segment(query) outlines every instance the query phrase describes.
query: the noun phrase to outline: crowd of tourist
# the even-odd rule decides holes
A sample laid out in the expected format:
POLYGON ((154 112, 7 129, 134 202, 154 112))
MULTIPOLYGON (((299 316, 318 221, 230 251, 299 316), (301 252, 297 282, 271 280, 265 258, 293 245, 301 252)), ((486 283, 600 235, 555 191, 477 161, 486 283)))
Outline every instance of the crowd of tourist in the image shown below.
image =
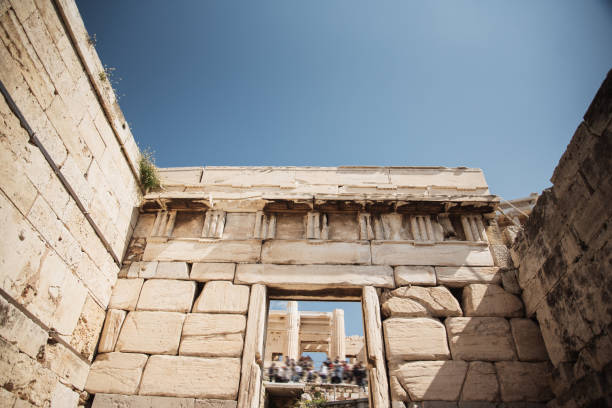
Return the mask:
POLYGON ((332 362, 329 358, 321 364, 319 370, 316 370, 312 359, 308 356, 301 356, 297 362, 293 359, 288 360, 286 365, 280 363, 272 362, 268 369, 268 377, 269 381, 282 383, 293 382, 329 383, 334 384, 355 384, 365 388, 366 374, 366 369, 360 361, 353 365, 348 364, 346 361, 340 361, 338 357, 332 362))

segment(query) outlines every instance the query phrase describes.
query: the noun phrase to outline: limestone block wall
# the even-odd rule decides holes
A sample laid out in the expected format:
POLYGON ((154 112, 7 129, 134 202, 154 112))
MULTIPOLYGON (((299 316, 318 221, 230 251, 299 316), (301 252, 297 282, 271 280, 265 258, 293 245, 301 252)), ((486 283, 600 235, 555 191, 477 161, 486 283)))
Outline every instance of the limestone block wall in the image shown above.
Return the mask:
POLYGON ((506 402, 547 402, 552 396, 549 387, 550 365, 537 323, 525 317, 522 303, 519 297, 508 292, 500 284, 482 283, 457 283, 454 287, 438 286, 402 286, 383 295, 382 311, 384 319, 382 324, 389 370, 392 401, 477 401, 493 403, 506 402))
POLYGON ((133 138, 120 111, 111 87, 100 75, 104 70, 87 35, 73 0, 0 1, 0 80, 3 84, 0 99, 0 221, 2 236, 0 247, 0 405, 27 404, 34 406, 76 406, 85 383, 123 254, 135 225, 140 192, 135 170, 139 153, 133 138))
MULTIPOLYGON (((389 194, 373 191, 359 195, 303 195, 300 184, 287 185, 286 198, 276 188, 276 168, 247 170, 241 185, 207 184, 174 186, 175 190, 147 194, 117 284, 113 290, 96 359, 85 389, 95 395, 94 407, 113 406, 111 401, 163 401, 156 398, 170 398, 187 406, 257 407, 259 403, 265 352, 266 299, 346 299, 363 301, 371 407, 400 407, 442 400, 451 405, 478 402, 482 406, 521 403, 543 404, 552 398, 549 382, 551 368, 537 323, 525 316, 525 308, 512 281, 502 278, 509 270, 508 252, 494 219, 495 198, 487 195, 486 184, 480 194, 458 196, 389 194), (250 180, 249 170, 260 178, 250 180)), ((386 173, 378 168, 358 170, 364 181, 373 173, 386 173)), ((194 179, 215 178, 200 169, 194 179)), ((335 189, 315 184, 310 189, 335 189)))
POLYGON ((191 397, 232 400, 236 398, 240 377, 240 359, 243 347, 250 287, 242 285, 235 285, 229 280, 190 279, 190 270, 199 268, 183 262, 135 262, 122 271, 112 294, 98 350, 99 354, 91 369, 86 388, 89 392, 132 395, 191 397))
POLYGON ((554 366, 553 389, 556 397, 551 407, 600 406, 612 405, 612 339, 612 290, 610 224, 612 217, 612 179, 610 171, 612 167, 612 73, 608 75, 587 111, 552 176, 553 187, 542 193, 523 231, 518 237, 513 248, 513 259, 519 267, 518 281, 521 286, 528 316, 535 316, 540 323, 545 343, 554 366))

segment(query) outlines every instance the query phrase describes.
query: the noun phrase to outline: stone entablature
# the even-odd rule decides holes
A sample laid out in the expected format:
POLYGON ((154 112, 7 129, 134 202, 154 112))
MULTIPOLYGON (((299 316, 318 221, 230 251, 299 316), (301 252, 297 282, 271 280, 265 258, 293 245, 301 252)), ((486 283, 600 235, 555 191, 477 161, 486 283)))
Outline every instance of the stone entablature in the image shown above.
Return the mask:
POLYGON ((240 167, 206 166, 208 167, 192 167, 159 169, 166 190, 174 192, 214 193, 230 198, 231 194, 248 193, 244 198, 260 196, 277 196, 304 195, 330 195, 375 194, 390 196, 395 194, 421 196, 490 195, 482 170, 473 168, 416 167, 341 166, 337 167, 240 167))

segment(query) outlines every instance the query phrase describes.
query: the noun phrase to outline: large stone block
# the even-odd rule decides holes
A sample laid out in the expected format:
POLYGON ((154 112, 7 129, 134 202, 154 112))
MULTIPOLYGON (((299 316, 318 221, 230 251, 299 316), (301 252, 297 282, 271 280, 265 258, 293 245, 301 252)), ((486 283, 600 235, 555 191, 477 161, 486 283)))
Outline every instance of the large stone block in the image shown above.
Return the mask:
MULTIPOLYGON (((105 260, 99 268, 90 257, 84 254, 76 270, 76 274, 87 287, 92 295, 100 304, 105 306, 108 305, 111 295, 113 285, 115 281, 117 272, 113 267, 109 267, 105 260)), ((89 251, 92 252, 96 251, 96 248, 89 251)))
POLYGON ((349 242, 302 240, 271 240, 264 242, 262 250, 262 263, 279 264, 369 264, 371 259, 370 256, 370 246, 368 242, 349 242))
POLYGON ((153 279, 145 281, 140 294, 137 306, 137 310, 164 311, 189 312, 195 295, 196 283, 192 281, 186 281, 159 279, 153 279))
POLYGON ((47 241, 50 246, 54 248, 62 259, 68 266, 73 267, 79 264, 82 254, 80 246, 76 240, 55 213, 43 197, 39 195, 27 215, 28 220, 35 226, 38 231, 47 241))
POLYGON ((91 367, 85 388, 90 393, 100 393, 123 394, 131 395, 137 392, 140 382, 143 370, 147 361, 148 356, 144 354, 126 353, 120 353, 114 352, 98 355, 91 367))
POLYGON ((57 374, 65 383, 70 384, 76 388, 82 390, 85 385, 89 369, 89 364, 71 350, 58 341, 57 343, 49 344, 45 347, 43 366, 57 374))
POLYGON ((11 393, 5 389, 4 388, 0 388, 0 406, 7 407, 14 407, 14 404, 17 398, 17 396, 16 395, 11 393))
POLYGON ((434 265, 457 266, 465 265, 472 266, 493 266, 493 260, 487 245, 479 245, 471 243, 439 243, 435 245, 416 244, 411 241, 407 242, 372 241, 372 263, 379 265, 434 265))
POLYGON ((399 382, 406 391, 411 401, 455 401, 459 400, 461 389, 467 370, 468 364, 463 361, 416 361, 414 362, 407 362, 395 367, 391 367, 390 373, 396 376, 399 382))
POLYGON ((502 318, 488 317, 454 317, 445 319, 446 330, 447 330, 451 353, 454 360, 463 360, 470 361, 475 360, 490 361, 511 360, 515 358, 514 349, 512 343, 508 321, 502 318))
POLYGON ((204 282, 215 280, 224 280, 233 281, 236 267, 235 263, 194 263, 191 270, 190 279, 197 281, 204 282))
MULTIPOLYGON (((51 401, 50 408, 70 407, 74 407, 78 405, 79 401, 79 393, 75 392, 68 386, 66 386, 58 382, 52 393, 51 397, 51 401)), ((22 405, 16 405, 16 407, 20 407, 22 405)))
POLYGON ((513 294, 520 295, 521 293, 521 289, 518 283, 517 272, 518 274, 518 269, 510 269, 501 271, 502 285, 504 289, 508 292, 513 294))
MULTIPOLYGON (((294 186, 296 182, 295 177, 296 168, 246 167, 205 167, 203 175, 201 179, 201 183, 223 186, 230 186, 250 188, 254 186, 286 186, 284 187, 294 186)), ((173 176, 176 170, 172 170, 173 176)))
POLYGON ((27 293, 25 301, 29 311, 33 313, 49 326, 64 334, 72 333, 79 319, 81 311, 87 297, 88 291, 60 258, 51 249, 44 260, 39 273, 40 279, 31 281, 31 286, 23 293, 27 293))
POLYGON ((390 300, 398 298, 404 300, 410 300, 419 303, 424 307, 428 315, 436 317, 461 316, 462 311, 458 301, 451 293, 448 289, 442 286, 434 287, 427 287, 411 286, 409 287, 402 287, 394 290, 390 293, 392 297, 390 300))
POLYGON ((7 146, 5 140, 0 140, 0 186, 5 194, 10 198, 12 203, 23 213, 27 213, 32 206, 38 194, 38 190, 27 177, 20 164, 19 155, 7 146))
POLYGON ((419 360, 445 360, 450 358, 450 353, 448 347, 444 326, 438 320, 427 318, 391 318, 383 321, 383 328, 386 350, 387 360, 399 360, 399 359, 412 361, 419 360))
POLYGON ((434 168, 395 168, 391 167, 389 170, 390 183, 398 186, 428 188, 435 187, 453 190, 466 190, 470 191, 479 190, 483 190, 482 194, 488 194, 488 187, 482 170, 473 168, 444 168, 440 167, 434 168))
POLYGON ((164 183, 168 185, 177 184, 181 185, 184 184, 195 184, 199 183, 202 177, 203 168, 199 167, 183 167, 179 168, 167 168, 160 171, 160 176, 164 183))
POLYGON ((515 318, 510 320, 510 324, 512 333, 517 350, 519 360, 524 361, 548 361, 548 354, 538 324, 534 321, 530 319, 525 319, 515 318))
POLYGON ((408 298, 390 297, 381 304, 381 312, 384 317, 425 317, 430 316, 430 314, 424 305, 414 300, 408 298))
POLYGON ((507 402, 521 401, 544 402, 548 401, 554 397, 549 387, 551 371, 552 368, 549 363, 541 363, 511 362, 496 362, 495 365, 500 383, 501 397, 502 401, 507 402))
POLYGON ((133 262, 130 264, 128 272, 126 276, 128 278, 149 278, 155 275, 156 270, 159 262, 145 262, 139 261, 141 262, 133 262))
POLYGON ((509 268, 513 267, 512 259, 510 255, 510 252, 507 246, 503 244, 491 244, 490 246, 491 250, 494 260, 495 265, 502 268, 509 268))
POLYGON ((166 242, 148 241, 143 256, 143 261, 172 261, 195 262, 234 262, 251 263, 259 261, 261 250, 261 240, 190 240, 172 239, 166 242))
POLYGON ((236 285, 227 281, 210 281, 205 284, 202 292, 196 301, 193 308, 193 313, 229 313, 246 314, 248 308, 249 294, 249 287, 244 285, 236 285))
POLYGON ((76 327, 70 339, 70 344, 84 357, 90 361, 92 360, 97 342, 104 323, 106 313, 103 308, 96 303, 91 296, 88 295, 76 327))
POLYGON ((574 361, 575 357, 571 357, 569 345, 561 342, 563 328, 558 320, 552 315, 552 312, 549 308, 543 307, 537 311, 537 318, 546 349, 552 363, 557 368, 561 362, 574 361))
POLYGON ((440 266, 435 268, 437 277, 438 284, 453 287, 463 287, 472 283, 482 283, 499 284, 501 281, 501 275, 498 267, 471 267, 467 266, 451 267, 446 267, 440 266))
POLYGON ((186 262, 159 262, 155 270, 148 276, 150 274, 143 274, 141 273, 140 277, 145 278, 170 279, 189 279, 189 270, 188 266, 186 262))
POLYGON ((152 395, 186 397, 230 399, 236 399, 237 395, 240 376, 240 360, 236 358, 209 358, 178 356, 151 356, 144 372, 139 395, 152 395))
MULTIPOLYGON (((4 195, 0 195, 0 223, 3 227, 3 245, 0 245, 0 261, 3 277, 1 282, 2 288, 20 303, 31 301, 36 285, 26 282, 33 282, 39 270, 41 264, 46 260, 45 255, 48 251, 44 242, 12 204, 4 195)), ((48 321, 46 318, 41 320, 48 321)))
POLYGON ((194 408, 195 399, 191 398, 162 397, 156 396, 126 395, 108 394, 99 393, 95 395, 92 408, 177 408, 194 408))
POLYGON ((236 408, 237 404, 237 401, 228 400, 212 399, 208 399, 204 400, 196 399, 195 404, 195 408, 236 408))
POLYGON ((533 317, 535 313, 542 309, 541 306, 545 300, 546 292, 542 286, 542 282, 538 278, 534 278, 521 287, 523 290, 521 296, 525 307, 526 317, 533 317))
POLYGON ((494 365, 488 362, 470 362, 469 365, 461 397, 462 401, 495 401, 499 399, 499 386, 494 365))
POLYGON ((240 357, 242 353, 244 332, 246 325, 246 319, 244 315, 228 314, 204 314, 194 313, 188 315, 183 328, 179 353, 181 355, 208 357, 240 357))
POLYGON ((128 310, 135 310, 137 305, 139 296, 145 279, 118 279, 112 292, 108 308, 128 310))
POLYGON ((102 330, 98 347, 98 352, 102 353, 106 353, 114 351, 116 343, 120 333, 120 331, 127 313, 126 311, 114 309, 109 309, 106 314, 105 322, 102 330))
POLYGON ((19 407, 22 399, 29 401, 36 406, 42 407, 49 406, 53 391, 59 380, 58 376, 50 370, 46 369, 34 359, 21 352, 15 347, 0 338, 0 383, 5 388, 10 388, 12 393, 19 396, 16 407, 19 407))
MULTIPOLYGON (((396 375, 390 375, 389 382, 390 392, 392 401, 409 401, 409 397, 406 390, 403 388, 398 379, 396 375)), ((404 406, 402 402, 398 407, 405 408, 405 404, 404 406)), ((392 402, 392 408, 395 408, 395 404, 394 406, 392 402)))
POLYGON ((0 337, 18 347, 20 351, 35 359, 40 350, 47 342, 48 335, 47 332, 14 306, 6 301, 3 297, 0 297, 0 337))
POLYGON ((504 317, 520 317, 524 315, 524 311, 523 304, 519 297, 507 292, 501 287, 497 285, 479 284, 469 284, 463 290, 463 305, 466 316, 481 316, 504 317))
POLYGON ((315 289, 371 286, 392 288, 394 285, 392 268, 385 266, 345 265, 284 265, 262 264, 238 264, 236 272, 236 283, 254 284, 258 283, 273 287, 287 289, 302 290, 315 289))
POLYGON ((394 268, 395 282, 397 286, 411 285, 430 286, 436 286, 436 276, 434 267, 430 266, 398 266, 394 268))
POLYGON ((177 354, 181 335, 182 328, 186 315, 181 313, 171 312, 159 312, 138 311, 128 313, 122 327, 116 347, 116 350, 122 352, 131 352, 151 354, 177 354))
POLYGON ((153 228, 156 216, 155 214, 142 213, 138 215, 138 219, 135 226, 132 236, 134 238, 148 238, 150 235, 153 228))

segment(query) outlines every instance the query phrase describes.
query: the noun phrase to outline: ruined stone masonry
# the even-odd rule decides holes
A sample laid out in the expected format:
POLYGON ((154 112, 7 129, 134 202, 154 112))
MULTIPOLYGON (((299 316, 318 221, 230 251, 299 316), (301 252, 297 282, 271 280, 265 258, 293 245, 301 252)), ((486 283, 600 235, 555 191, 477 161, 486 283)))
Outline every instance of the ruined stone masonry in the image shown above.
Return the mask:
POLYGON ((363 302, 365 327, 365 353, 369 371, 370 397, 372 407, 398 406, 411 401, 547 402, 552 396, 547 383, 551 368, 536 322, 526 318, 521 297, 504 289, 502 275, 491 245, 504 246, 495 219, 496 197, 491 195, 479 169, 349 167, 339 168, 203 168, 161 169, 165 189, 144 195, 139 217, 123 267, 111 298, 97 358, 91 368, 85 390, 97 395, 93 406, 108 406, 109 394, 133 395, 134 400, 154 396, 193 398, 193 404, 212 399, 238 406, 259 406, 263 365, 276 352, 295 359, 306 345, 308 327, 327 327, 325 348, 346 355, 337 339, 343 337, 342 318, 325 314, 300 314, 291 301, 287 312, 272 312, 268 321, 267 299, 357 300, 363 302))
POLYGON ((257 408, 271 399, 263 383, 263 367, 273 351, 268 308, 269 300, 349 300, 362 302, 364 339, 345 338, 340 313, 303 317, 304 327, 319 325, 330 339, 309 345, 300 329, 300 314, 291 306, 281 333, 286 339, 281 351, 289 357, 318 345, 344 356, 362 356, 367 363, 369 407, 568 406, 610 403, 610 252, 609 245, 610 152, 612 80, 606 80, 553 176, 554 187, 541 195, 528 220, 527 213, 498 215, 499 198, 491 195, 481 170, 469 168, 415 167, 210 167, 162 169, 163 189, 144 193, 138 183, 138 150, 73 0, 0 0, 0 211, 3 239, 0 249, 0 406, 71 407, 93 403, 93 407, 174 407, 257 408))
POLYGON ((522 288, 527 316, 536 318, 540 323, 545 344, 554 366, 552 388, 556 397, 549 406, 554 407, 612 406, 612 255, 610 235, 612 223, 612 104, 612 70, 595 97, 552 176, 553 187, 543 192, 525 226, 513 246, 512 257, 519 269, 518 282, 522 288))

